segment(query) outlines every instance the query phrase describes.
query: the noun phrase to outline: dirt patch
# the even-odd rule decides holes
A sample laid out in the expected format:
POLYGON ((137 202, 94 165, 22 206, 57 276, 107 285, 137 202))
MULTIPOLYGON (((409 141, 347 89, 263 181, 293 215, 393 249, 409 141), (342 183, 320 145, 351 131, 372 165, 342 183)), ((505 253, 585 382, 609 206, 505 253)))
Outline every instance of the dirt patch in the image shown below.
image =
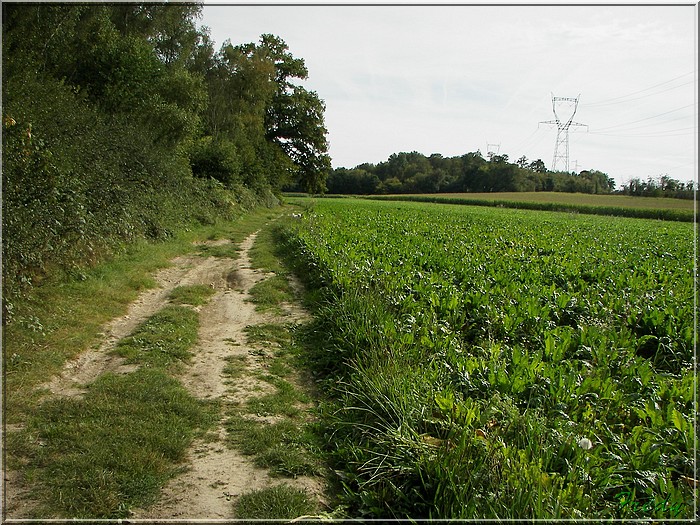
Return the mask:
POLYGON ((33 499, 31 490, 27 488, 23 482, 23 477, 22 473, 16 470, 5 470, 3 473, 3 519, 8 518, 21 519, 34 517, 37 506, 37 502, 33 499))

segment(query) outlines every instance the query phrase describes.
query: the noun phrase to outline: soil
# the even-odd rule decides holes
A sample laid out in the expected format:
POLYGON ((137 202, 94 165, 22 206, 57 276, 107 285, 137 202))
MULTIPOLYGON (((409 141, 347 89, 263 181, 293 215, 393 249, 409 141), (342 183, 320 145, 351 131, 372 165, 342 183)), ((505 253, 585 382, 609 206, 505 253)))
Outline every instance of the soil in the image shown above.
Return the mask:
MULTIPOLYGON (((255 355, 254 349, 248 345, 244 329, 250 325, 275 322, 300 322, 308 316, 297 303, 284 303, 282 315, 257 312, 249 300, 251 287, 271 274, 250 267, 249 251, 256 239, 257 232, 248 237, 241 245, 238 259, 189 255, 174 259, 171 266, 154 275, 159 286, 143 293, 129 308, 127 314, 112 321, 105 327, 102 343, 66 365, 61 373, 44 386, 51 396, 78 396, 83 394, 85 386, 105 372, 128 373, 136 368, 109 352, 121 338, 126 337, 143 321, 168 304, 168 295, 177 286, 204 284, 213 287, 215 292, 207 304, 197 308, 200 312, 199 342, 193 350, 193 358, 179 378, 189 391, 198 398, 219 400, 223 406, 243 403, 252 397, 269 392, 274 387, 254 377, 254 372, 262 366, 262 359, 247 359, 248 368, 242 376, 235 379, 225 378, 223 372, 228 356, 255 355)), ((226 433, 222 418, 217 428, 192 444, 182 474, 174 478, 165 486, 157 503, 145 509, 135 509, 132 517, 138 519, 231 519, 235 501, 242 494, 283 482, 309 491, 322 500, 323 487, 317 479, 301 477, 290 479, 271 478, 266 470, 255 466, 252 459, 225 445, 226 433)), ((27 517, 32 507, 20 487, 9 488, 16 482, 16 473, 6 472, 6 518, 27 517)))

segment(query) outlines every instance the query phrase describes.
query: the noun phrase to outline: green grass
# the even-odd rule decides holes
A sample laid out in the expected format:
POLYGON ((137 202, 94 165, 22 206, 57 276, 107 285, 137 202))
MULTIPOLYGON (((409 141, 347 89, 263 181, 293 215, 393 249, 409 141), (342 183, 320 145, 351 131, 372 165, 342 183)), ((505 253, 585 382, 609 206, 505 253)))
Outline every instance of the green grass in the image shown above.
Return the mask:
POLYGON ((46 401, 30 416, 25 430, 13 437, 11 451, 12 462, 28 474, 26 480, 35 486, 46 515, 76 518, 119 518, 128 516, 130 507, 152 503, 164 482, 178 471, 177 463, 181 461, 197 429, 209 426, 214 420, 214 407, 198 402, 168 373, 190 357, 190 350, 197 340, 198 314, 189 307, 167 306, 144 322, 130 335, 119 342, 114 352, 126 358, 128 362, 143 365, 138 371, 125 375, 104 374, 91 384, 83 398, 59 398, 46 401))
POLYGON ((4 405, 6 421, 17 422, 33 411, 38 401, 35 387, 60 371, 65 362, 98 342, 103 325, 110 319, 124 314, 129 303, 136 299, 139 293, 156 285, 150 274, 168 265, 169 259, 191 250, 188 237, 165 243, 157 244, 140 243, 131 247, 127 253, 85 272, 79 276, 66 276, 61 280, 57 279, 34 289, 32 295, 16 306, 15 317, 9 325, 3 327, 3 341, 5 377, 7 395, 4 405))
POLYGON ((202 256, 209 257, 227 258, 236 259, 238 256, 240 250, 238 245, 232 244, 225 244, 221 245, 203 245, 199 248, 199 252, 202 256))
POLYGON ((251 492, 242 496, 236 504, 235 515, 237 519, 257 519, 290 520, 301 516, 313 514, 317 508, 314 498, 305 491, 284 484, 251 492))
POLYGON ((252 213, 246 215, 237 221, 226 224, 225 227, 212 227, 206 236, 206 240, 213 241, 224 239, 230 240, 232 244, 226 244, 217 246, 207 245, 200 245, 197 247, 202 255, 207 256, 224 257, 237 258, 239 251, 239 244, 251 234, 257 231, 264 230, 267 224, 281 215, 289 207, 281 206, 269 209, 265 208, 259 209, 252 213))
POLYGON ((249 344, 266 348, 264 355, 268 358, 265 372, 257 372, 255 377, 272 385, 275 391, 251 399, 244 405, 230 411, 226 424, 230 444, 246 454, 255 456, 257 466, 270 469, 272 474, 284 476, 317 475, 321 473, 321 460, 317 443, 317 435, 309 424, 303 421, 308 412, 300 408, 300 404, 308 404, 311 398, 299 387, 284 378, 294 373, 295 354, 289 326, 268 323, 246 327, 249 344), (262 417, 282 418, 274 423, 256 421, 251 415, 262 417))
MULTIPOLYGON (((272 393, 260 395, 229 411, 226 426, 230 445, 253 457, 256 465, 268 469, 272 476, 296 477, 301 475, 321 476, 325 474, 323 456, 319 442, 320 432, 316 425, 307 421, 310 415, 309 410, 300 406, 311 403, 310 395, 289 378, 297 379, 299 367, 293 334, 294 325, 289 323, 265 323, 246 326, 247 343, 253 347, 251 354, 263 359, 264 371, 255 372, 255 377, 275 387, 272 393), (258 420, 255 416, 274 419, 272 423, 258 420)), ((271 311, 281 314, 280 303, 295 299, 286 277, 288 272, 281 259, 285 245, 280 242, 279 229, 274 223, 260 230, 250 253, 252 267, 277 273, 255 285, 251 291, 252 299, 258 311, 271 311)), ((289 519, 315 512, 317 499, 297 489, 281 486, 254 492, 242 496, 236 506, 236 517, 246 519, 289 519)))
POLYGON ((241 377, 244 373, 247 367, 248 357, 244 355, 230 355, 225 358, 226 364, 223 370, 223 374, 229 379, 235 379, 241 377))
POLYGON ((274 272, 274 275, 256 284, 251 290, 252 301, 258 311, 270 311, 281 314, 280 303, 292 301, 294 297, 294 291, 287 278, 289 271, 283 262, 284 254, 284 244, 281 240, 281 232, 283 227, 276 221, 259 231, 256 240, 250 252, 251 264, 252 268, 259 268, 269 272, 274 272))
POLYGON ((503 192, 495 193, 453 193, 419 194, 415 196, 426 197, 434 196, 438 197, 493 200, 504 200, 526 202, 569 204, 580 204, 592 206, 605 206, 633 208, 678 209, 693 210, 693 200, 655 197, 641 197, 621 195, 592 194, 554 192, 503 192))
POLYGON ((211 286, 203 285, 190 285, 188 286, 179 286, 173 289, 169 296, 170 301, 176 304, 186 304, 194 306, 200 306, 206 304, 215 291, 211 286))
POLYGON ((15 453, 24 465, 23 470, 28 479, 35 481, 36 493, 42 501, 40 515, 70 518, 126 518, 130 508, 143 506, 153 502, 164 482, 178 472, 186 451, 194 436, 204 431, 216 421, 217 408, 196 400, 175 380, 160 370, 141 369, 126 375, 105 374, 92 384, 83 398, 64 398, 47 401, 28 419, 26 428, 15 438, 15 453))
POLYGON ((283 275, 274 275, 255 284, 250 290, 251 300, 256 306, 256 311, 265 312, 270 311, 278 313, 283 313, 280 307, 280 303, 292 301, 294 299, 293 290, 288 281, 283 275))
POLYGON ((288 326, 272 323, 249 325, 243 330, 246 334, 248 343, 256 345, 263 344, 273 344, 280 347, 291 342, 291 335, 288 326))
MULTIPOLYGON (((187 360, 197 336, 198 316, 190 307, 169 306, 144 323, 115 350, 142 368, 124 376, 103 375, 91 385, 84 397, 45 401, 46 392, 36 387, 61 371, 66 361, 101 343, 105 322, 124 314, 140 292, 156 285, 152 272, 168 266, 173 258, 198 251, 194 241, 228 238, 238 242, 282 211, 283 207, 256 211, 235 221, 221 221, 191 230, 178 232, 166 242, 138 242, 94 267, 69 274, 53 274, 12 305, 11 321, 3 328, 4 422, 25 428, 5 435, 6 465, 22 472, 22 484, 39 502, 41 516, 78 517, 127 517, 129 508, 151 503, 165 480, 177 472, 184 453, 194 434, 209 426, 216 410, 193 399, 169 373, 176 372, 180 363, 187 360)), ((175 292, 174 302, 199 302, 210 292, 185 287, 175 292)))
POLYGON ((239 412, 234 412, 227 421, 226 428, 229 434, 229 443, 244 454, 254 456, 256 465, 270 470, 271 474, 279 476, 294 477, 301 475, 318 475, 322 473, 321 463, 318 453, 317 437, 310 426, 286 419, 273 423, 267 423, 256 421, 239 412))
POLYGON ((261 268, 280 275, 285 275, 288 273, 280 258, 280 245, 279 240, 281 224, 277 221, 286 220, 287 219, 279 219, 274 223, 269 225, 259 231, 254 244, 249 253, 251 261, 252 268, 261 268))
POLYGON ((119 342, 113 352, 118 355, 126 358, 128 363, 135 363, 153 367, 166 367, 177 363, 189 361, 191 354, 190 349, 196 343, 198 335, 199 321, 197 312, 187 307, 181 306, 167 306, 139 326, 133 333, 119 342))
POLYGON ((303 421, 308 412, 299 408, 299 404, 309 404, 310 398, 302 389, 282 377, 293 374, 292 361, 295 355, 289 350, 290 338, 287 328, 270 324, 249 327, 255 334, 265 334, 255 340, 255 344, 265 344, 272 332, 283 345, 275 348, 266 372, 260 372, 256 374, 258 378, 274 386, 274 392, 250 399, 244 406, 238 407, 230 411, 226 424, 230 444, 246 454, 255 456, 255 461, 258 466, 270 469, 271 474, 295 477, 299 475, 320 475, 322 461, 319 454, 320 448, 317 443, 317 434, 308 423, 303 421), (250 416, 282 418, 278 422, 270 423, 257 421, 250 416))
MULTIPOLYGON (((688 222, 694 222, 694 201, 685 199, 638 197, 619 195, 600 195, 547 192, 495 192, 493 193, 415 194, 380 195, 364 197, 344 196, 327 196, 318 202, 330 199, 360 202, 364 200, 402 201, 520 209, 609 216, 688 222)), ((316 202, 316 198, 301 196, 289 196, 288 202, 295 205, 312 206, 316 202)))
MULTIPOLYGON (((474 206, 481 206, 599 215, 686 222, 694 222, 693 200, 653 198, 608 195, 570 194, 563 193, 552 195, 542 192, 545 197, 539 197, 540 193, 516 193, 460 194, 390 195, 367 197, 374 200, 403 201, 474 206)), ((291 202, 306 202, 303 200, 294 200, 291 202)))
POLYGON ((301 414, 301 410, 297 405, 310 402, 308 396, 302 392, 291 383, 277 376, 270 374, 261 377, 276 387, 275 392, 257 397, 250 400, 245 409, 250 413, 262 416, 284 415, 290 417, 295 417, 301 414))

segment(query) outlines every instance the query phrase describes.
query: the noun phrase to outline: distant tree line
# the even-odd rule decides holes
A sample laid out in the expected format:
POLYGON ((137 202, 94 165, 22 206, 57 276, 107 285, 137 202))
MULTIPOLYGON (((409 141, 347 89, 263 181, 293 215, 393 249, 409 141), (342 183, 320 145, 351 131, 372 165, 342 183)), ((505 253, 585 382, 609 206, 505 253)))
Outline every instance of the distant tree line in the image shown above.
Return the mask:
POLYGON ((332 171, 327 180, 328 193, 351 194, 365 194, 495 192, 554 191, 562 192, 609 193, 615 190, 615 181, 601 171, 589 170, 574 174, 566 172, 552 172, 547 170, 542 160, 529 161, 523 156, 514 163, 508 161, 508 155, 491 155, 486 160, 479 151, 453 157, 444 157, 439 154, 425 155, 415 152, 392 154, 387 161, 376 164, 361 164, 352 169, 337 168, 332 171))
POLYGON ((324 102, 300 83, 309 74, 303 60, 291 55, 283 39, 265 33, 256 44, 232 45, 228 40, 216 52, 207 31, 196 26, 202 7, 194 3, 2 3, 3 249, 3 287, 6 297, 41 277, 50 268, 73 268, 135 239, 168 237, 179 224, 208 221, 256 201, 272 202, 283 185, 293 182, 310 191, 321 191, 331 168, 324 122, 324 102))
POLYGON ((658 197, 669 197, 685 199, 693 199, 694 195, 695 185, 693 181, 683 182, 672 178, 667 175, 662 175, 656 178, 649 177, 645 182, 639 178, 633 178, 621 187, 620 193, 625 195, 658 197))

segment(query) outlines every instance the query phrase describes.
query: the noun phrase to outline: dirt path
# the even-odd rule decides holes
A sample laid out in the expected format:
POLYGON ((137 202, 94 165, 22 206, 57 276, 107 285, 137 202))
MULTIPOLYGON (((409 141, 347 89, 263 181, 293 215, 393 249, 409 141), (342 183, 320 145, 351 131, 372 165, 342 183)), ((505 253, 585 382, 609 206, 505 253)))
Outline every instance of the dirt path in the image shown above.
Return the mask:
MULTIPOLYGON (((237 404, 245 402, 251 397, 269 391, 270 385, 251 376, 260 363, 252 360, 247 373, 230 384, 224 378, 225 358, 232 356, 248 356, 254 349, 248 345, 244 329, 250 325, 280 321, 277 317, 256 312, 255 305, 250 302, 249 290, 258 282, 266 278, 267 274, 250 267, 249 251, 255 241, 256 234, 252 234, 241 244, 241 252, 228 275, 228 282, 234 287, 218 291, 200 311, 200 341, 195 349, 192 364, 180 379, 192 394, 202 399, 217 399, 226 404, 237 404)), ((173 518, 178 519, 222 519, 231 518, 235 499, 244 493, 270 486, 281 481, 270 477, 266 469, 256 468, 251 458, 223 445, 226 434, 222 420, 216 432, 218 439, 213 441, 197 440, 191 449, 188 470, 173 480, 164 488, 161 500, 155 505, 145 510, 135 510, 133 517, 145 519, 173 518)), ((284 481, 320 494, 321 488, 315 480, 301 477, 284 481)), ((285 321, 304 318, 306 314, 297 304, 286 305, 285 321)))
MULTIPOLYGON (((298 304, 283 304, 283 317, 257 312, 250 300, 250 289, 270 274, 251 268, 249 252, 256 239, 257 232, 243 240, 238 259, 192 255, 175 258, 172 266, 155 274, 157 287, 143 293, 129 308, 127 314, 112 321, 105 327, 103 342, 66 365, 62 373, 45 385, 49 396, 79 396, 85 392, 85 387, 105 372, 130 373, 136 367, 109 353, 119 340, 127 336, 142 322, 168 304, 170 292, 177 286, 204 284, 213 287, 215 292, 207 304, 196 308, 200 313, 199 342, 193 350, 193 358, 183 374, 177 376, 186 388, 197 398, 218 400, 223 407, 245 403, 250 397, 270 392, 271 385, 253 376, 262 365, 258 359, 247 359, 248 371, 233 381, 225 377, 226 357, 251 355, 255 350, 248 345, 244 329, 250 325, 303 320, 307 315, 298 304)), ((266 470, 255 466, 252 459, 227 446, 223 410, 222 419, 216 429, 192 444, 183 473, 169 482, 164 488, 158 503, 146 509, 135 509, 132 517, 138 519, 229 519, 233 516, 234 501, 242 494, 282 482, 302 488, 322 499, 322 488, 318 480, 302 477, 287 479, 271 478, 266 470)), ((6 518, 24 517, 28 508, 22 504, 21 491, 11 491, 17 498, 9 497, 6 518)), ((215 241, 220 245, 229 241, 215 241)))
MULTIPOLYGON (((45 387, 54 395, 70 396, 79 395, 84 392, 84 386, 92 382, 100 375, 106 372, 125 373, 132 371, 137 367, 124 364, 122 358, 109 354, 119 340, 131 334, 138 325, 168 304, 169 295, 175 287, 200 284, 210 285, 220 292, 231 288, 230 275, 236 261, 229 258, 203 257, 196 255, 188 255, 173 259, 171 267, 161 270, 154 277, 158 286, 141 294, 130 306, 126 315, 113 319, 105 328, 103 342, 97 347, 83 353, 76 359, 67 363, 62 373, 51 380, 45 387)), ((229 241, 217 241, 209 244, 221 244, 229 241)))

